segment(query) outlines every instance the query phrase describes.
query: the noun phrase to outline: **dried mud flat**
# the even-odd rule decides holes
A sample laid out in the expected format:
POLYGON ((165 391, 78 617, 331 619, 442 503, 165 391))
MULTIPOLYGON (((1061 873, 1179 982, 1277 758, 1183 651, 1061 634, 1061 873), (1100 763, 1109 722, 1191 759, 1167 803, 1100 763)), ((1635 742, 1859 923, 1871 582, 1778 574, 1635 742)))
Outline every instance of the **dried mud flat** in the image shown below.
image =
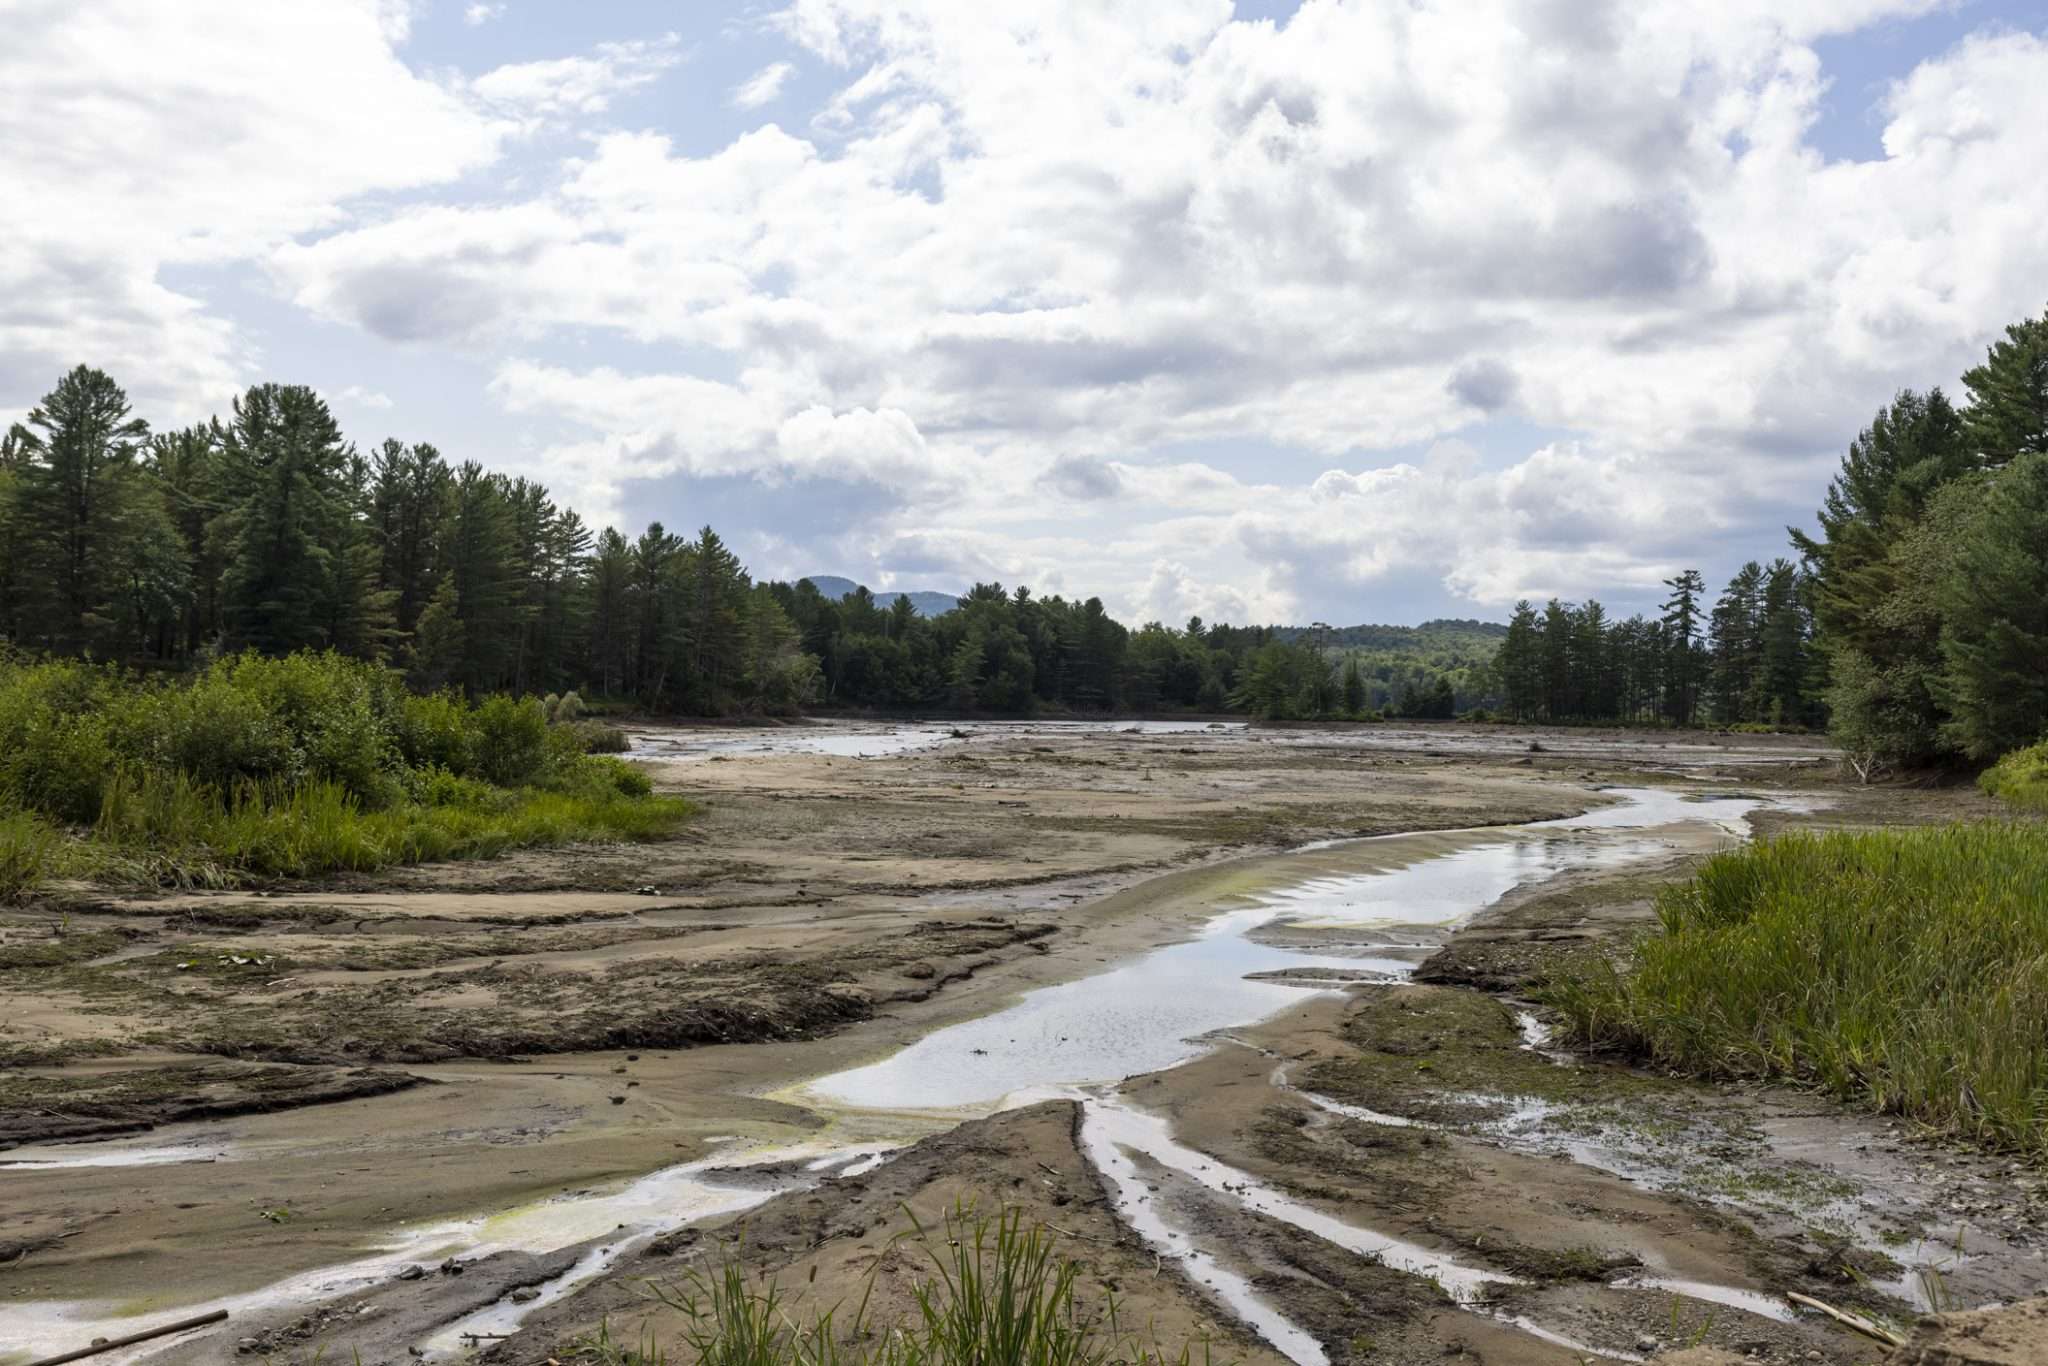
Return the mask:
MULTIPOLYGON (((478 1348, 485 1361, 566 1360, 601 1323, 629 1337, 673 1331, 646 1286, 734 1255, 823 1304, 872 1282, 883 1309, 903 1301, 920 1262, 900 1235, 906 1205, 929 1227, 957 1202, 1018 1207, 1056 1227, 1165 1344, 1208 1340, 1220 1359, 1278 1359, 1203 1278, 1242 1283, 1328 1361, 1619 1359, 1697 1340, 1769 1360, 1871 1360, 1873 1346, 1817 1319, 1778 1314, 1786 1289, 1898 1319, 1931 1293, 1962 1305, 2015 1298, 2043 1284, 2036 1181, 2006 1164, 1949 1153, 1803 1097, 1687 1086, 1537 1052, 1511 999, 1543 962, 1639 924, 1652 890, 1709 843, 1671 837, 1655 855, 1515 886, 1455 937, 1408 936, 1425 987, 1302 975, 1297 1000, 1179 1067, 990 1118, 850 1112, 793 1089, 1186 937, 1279 876, 1276 849, 1413 830, 1468 831, 1387 846, 1392 868, 1473 847, 1472 829, 1554 819, 1601 805, 1606 783, 1814 796, 1751 822, 1936 820, 1975 810, 1971 795, 1838 789, 1826 758, 1795 742, 1475 728, 1142 731, 972 727, 873 759, 776 750, 691 757, 687 732, 655 736, 660 785, 701 797, 707 812, 681 839, 654 846, 554 851, 285 892, 116 897, 82 890, 66 904, 0 915, 0 1144, 0 1229, 0 1363, 75 1345, 118 1322, 235 1300, 228 1329, 134 1353, 169 1360, 409 1358, 475 1316, 540 1292, 478 1348), (1087 1107, 1128 1105, 1170 1120, 1176 1140, 1307 1208, 1455 1261, 1488 1287, 1476 1300, 1258 1208, 1130 1152, 1183 1256, 1148 1243, 1082 1137, 1087 1107), (741 1150, 825 1154, 770 1170, 794 1188, 667 1232, 623 1237, 568 1217, 600 1196, 741 1150), (456 1273, 408 1276, 395 1236, 455 1228, 456 1273), (539 1227, 564 1212, 546 1246, 498 1247, 499 1210, 539 1227), (843 1155, 923 1138, 870 1172, 843 1155)), ((1346 958, 1364 950, 1310 923, 1255 930, 1264 944, 1346 958)))

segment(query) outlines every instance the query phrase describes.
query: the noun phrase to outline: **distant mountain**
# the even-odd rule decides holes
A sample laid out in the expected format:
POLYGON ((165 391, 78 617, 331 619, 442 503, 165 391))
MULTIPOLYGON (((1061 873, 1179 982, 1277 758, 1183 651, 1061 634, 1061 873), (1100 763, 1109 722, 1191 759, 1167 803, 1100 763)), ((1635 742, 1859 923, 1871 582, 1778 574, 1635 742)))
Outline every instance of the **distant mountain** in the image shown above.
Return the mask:
POLYGON ((1333 648, 1397 650, 1455 643, 1495 645, 1508 634, 1507 624, 1469 619, 1434 619, 1415 626, 1356 625, 1330 628, 1321 632, 1310 626, 1275 627, 1277 637, 1287 640, 1321 637, 1321 643, 1333 648))
MULTIPOLYGON (((914 611, 921 616, 932 617, 953 610, 957 605, 960 594, 936 591, 913 591, 906 593, 874 593, 877 603, 885 609, 893 606, 894 600, 899 596, 908 598, 914 611)), ((822 596, 835 601, 842 599, 854 592, 860 585, 848 578, 825 575, 806 576, 822 596)))

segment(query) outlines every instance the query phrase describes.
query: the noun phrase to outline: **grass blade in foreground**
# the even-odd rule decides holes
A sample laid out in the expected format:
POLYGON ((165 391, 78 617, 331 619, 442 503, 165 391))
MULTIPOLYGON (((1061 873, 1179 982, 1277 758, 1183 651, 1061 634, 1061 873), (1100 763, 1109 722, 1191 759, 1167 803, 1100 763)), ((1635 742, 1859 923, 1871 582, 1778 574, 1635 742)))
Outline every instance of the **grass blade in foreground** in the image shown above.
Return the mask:
POLYGON ((850 1320, 838 1322, 835 1308, 802 1316, 771 1277, 750 1284, 739 1261, 729 1260, 715 1272, 690 1273, 679 1285, 650 1287, 656 1300, 683 1319, 675 1354, 646 1334, 635 1348, 613 1341, 608 1325, 576 1346, 576 1359, 610 1366, 764 1366, 1127 1366, 1194 1366, 1190 1347, 1171 1357, 1119 1325, 1115 1297, 1105 1289, 1097 1302, 1083 1305, 1082 1263, 1059 1253, 1050 1229, 1026 1225, 1016 1209, 990 1218, 956 1206, 937 1238, 920 1225, 908 1238, 930 1263, 931 1274, 914 1289, 915 1311, 897 1323, 879 1324, 870 1320, 872 1281, 850 1320))

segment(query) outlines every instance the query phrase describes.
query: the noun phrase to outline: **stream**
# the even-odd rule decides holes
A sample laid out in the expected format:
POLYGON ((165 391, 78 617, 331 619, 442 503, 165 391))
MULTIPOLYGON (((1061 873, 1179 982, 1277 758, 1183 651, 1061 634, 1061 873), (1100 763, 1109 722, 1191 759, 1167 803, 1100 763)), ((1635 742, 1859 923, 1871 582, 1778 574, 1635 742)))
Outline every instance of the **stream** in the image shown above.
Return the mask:
MULTIPOLYGON (((1190 937, 1091 976, 1033 990, 1002 1010, 935 1031, 880 1060, 814 1080, 780 1096, 828 1115, 823 1136, 801 1145, 743 1145, 642 1177, 615 1189, 577 1192, 491 1215, 406 1228, 366 1256, 218 1301, 130 1315, 117 1302, 19 1303, 0 1309, 0 1342, 48 1353, 218 1308, 245 1315, 364 1290, 408 1266, 511 1249, 543 1252, 589 1243, 592 1250, 534 1301, 503 1301, 441 1330, 420 1346, 430 1358, 459 1355, 465 1334, 511 1332, 527 1314, 603 1272, 619 1256, 669 1230, 753 1206, 792 1186, 871 1168, 901 1146, 954 1122, 1062 1094, 1084 1102, 1083 1144, 1119 1196, 1119 1213, 1143 1236, 1180 1263, 1201 1256, 1140 1178, 1141 1162, 1172 1170, 1246 1207, 1402 1269, 1435 1278, 1459 1301, 1473 1301, 1485 1284, 1512 1279, 1338 1220, 1175 1142, 1166 1123, 1119 1098, 1117 1081, 1181 1064, 1215 1047, 1217 1032, 1269 1018, 1312 993, 1360 981, 1400 982, 1456 927, 1513 890, 1576 872, 1619 867, 1667 852, 1676 829, 1708 827, 1733 841, 1746 834, 1745 818, 1767 799, 1719 795, 1697 799, 1664 789, 1607 789, 1607 803, 1579 816, 1520 827, 1322 842, 1261 863, 1271 876, 1220 909, 1190 937), (791 1163, 805 1172, 784 1186, 733 1181, 732 1167, 791 1163), (1323 931, 1318 947, 1296 948, 1259 938, 1261 932, 1295 928, 1323 931)), ((1241 1278, 1205 1260, 1196 1279, 1295 1362, 1323 1366, 1321 1347, 1265 1305, 1241 1278)), ((230 1159, 221 1149, 135 1149, 125 1161, 230 1159)), ((144 1358, 166 1342, 95 1359, 103 1366, 144 1358)), ((42 1151, 14 1160, 61 1166, 66 1158, 42 1151)), ((1672 1288, 1714 1299, 1722 1287, 1672 1288)), ((73 1149, 69 1161, 92 1162, 90 1151, 73 1149)))

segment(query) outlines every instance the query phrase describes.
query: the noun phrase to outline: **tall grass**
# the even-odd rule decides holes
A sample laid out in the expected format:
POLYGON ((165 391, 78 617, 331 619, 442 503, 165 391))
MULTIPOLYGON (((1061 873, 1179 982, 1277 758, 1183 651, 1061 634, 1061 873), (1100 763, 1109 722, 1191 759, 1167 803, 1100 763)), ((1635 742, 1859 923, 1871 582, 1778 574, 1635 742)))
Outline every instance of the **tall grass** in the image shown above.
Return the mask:
MULTIPOLYGON (((912 1291, 916 1310, 899 1323, 877 1323, 871 1319, 872 1280, 849 1320, 838 1322, 835 1308, 806 1313, 769 1278, 750 1282, 739 1262, 729 1261, 715 1272, 693 1274, 676 1286, 652 1288, 657 1299, 683 1317, 675 1358, 692 1366, 1111 1366, 1193 1366, 1190 1347, 1169 1357, 1120 1324, 1114 1295, 1105 1290, 1100 1304, 1085 1308, 1079 1295, 1083 1265, 1058 1251, 1053 1233, 1011 1209, 992 1219, 956 1205, 936 1240, 920 1225, 912 1241, 930 1272, 912 1291)), ((670 1350, 648 1337, 636 1347, 621 1346, 605 1330, 579 1345, 581 1355, 605 1366, 667 1366, 670 1350)))
POLYGON ((1785 1078, 1989 1144, 2048 1158, 2048 825, 1984 823, 1899 831, 1786 835, 1712 857, 1692 881, 1667 890, 1658 903, 1659 930, 1636 944, 1628 961, 1583 967, 1547 985, 1546 998, 1565 1013, 1573 1038, 1704 1076, 1785 1078))
POLYGON ((61 874, 65 863, 65 841, 60 832, 31 814, 17 811, 0 815, 0 900, 12 899, 61 874))

